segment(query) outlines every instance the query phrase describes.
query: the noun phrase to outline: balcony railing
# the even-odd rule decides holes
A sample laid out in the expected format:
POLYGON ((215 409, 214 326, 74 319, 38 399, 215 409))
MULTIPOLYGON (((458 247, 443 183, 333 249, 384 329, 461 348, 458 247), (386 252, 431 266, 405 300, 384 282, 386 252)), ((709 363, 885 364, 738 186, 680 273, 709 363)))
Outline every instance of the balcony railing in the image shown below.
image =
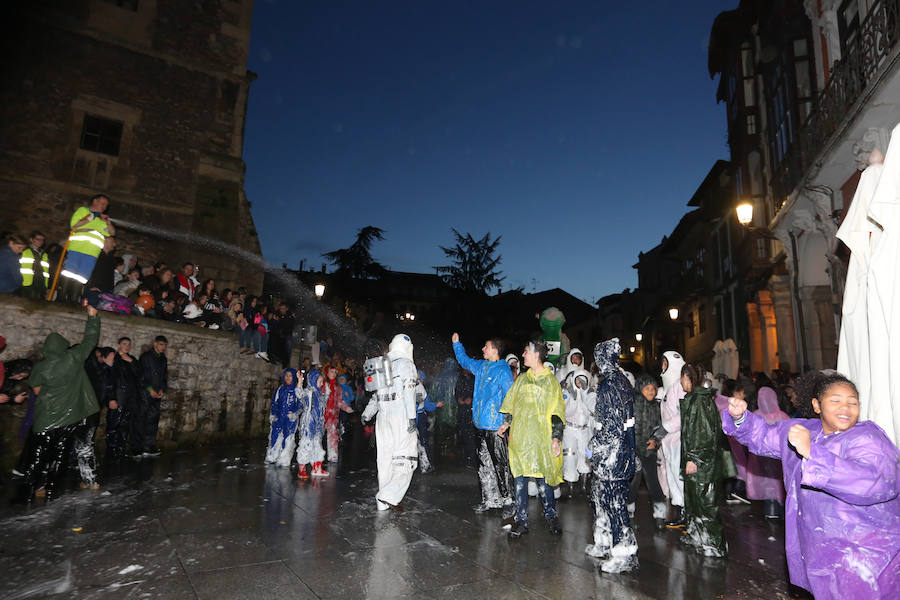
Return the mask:
POLYGON ((892 53, 900 37, 900 0, 880 0, 872 5, 855 38, 845 47, 841 60, 832 65, 829 81, 819 95, 807 120, 802 126, 792 149, 783 160, 776 173, 776 192, 786 197, 800 181, 827 142, 847 117, 853 105, 861 95, 880 74, 885 62, 892 53))

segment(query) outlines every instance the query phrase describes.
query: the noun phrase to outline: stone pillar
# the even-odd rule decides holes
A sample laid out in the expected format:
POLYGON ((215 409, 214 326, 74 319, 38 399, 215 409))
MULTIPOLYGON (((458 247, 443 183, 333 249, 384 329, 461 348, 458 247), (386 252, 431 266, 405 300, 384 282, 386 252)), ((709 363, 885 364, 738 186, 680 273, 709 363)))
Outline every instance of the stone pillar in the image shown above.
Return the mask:
POLYGON ((750 367, 753 372, 764 370, 764 354, 762 330, 760 320, 759 305, 755 302, 746 302, 746 308, 748 319, 748 338, 750 350, 750 367))
POLYGON ((837 335, 833 315, 831 291, 829 286, 805 286, 800 288, 800 295, 804 310, 805 318, 807 347, 810 367, 814 369, 835 368, 837 359, 837 335))
POLYGON ((779 368, 788 368, 794 372, 799 372, 803 365, 797 352, 796 333, 793 311, 793 302, 789 275, 775 275, 770 278, 768 287, 771 295, 775 321, 775 326, 777 333, 779 368))

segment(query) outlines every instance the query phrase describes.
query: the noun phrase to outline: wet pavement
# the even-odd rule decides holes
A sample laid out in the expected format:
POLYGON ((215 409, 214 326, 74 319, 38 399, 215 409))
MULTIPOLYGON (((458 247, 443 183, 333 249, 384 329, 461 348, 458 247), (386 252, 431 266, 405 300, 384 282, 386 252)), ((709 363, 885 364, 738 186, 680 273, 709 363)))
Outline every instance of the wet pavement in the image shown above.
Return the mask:
POLYGON ((480 498, 474 470, 440 465, 435 473, 415 476, 401 512, 377 513, 374 505, 375 471, 370 469, 341 473, 324 481, 299 481, 293 470, 264 467, 262 445, 228 446, 167 453, 157 459, 125 464, 121 472, 110 476, 101 491, 74 490, 47 506, 0 507, 0 554, 5 574, 0 580, 0 598, 313 598, 606 598, 621 599, 766 598, 806 597, 787 584, 782 525, 764 520, 758 505, 722 508, 731 557, 726 560, 701 557, 679 545, 677 531, 655 531, 646 497, 639 499, 637 516, 640 571, 613 576, 599 572, 596 561, 583 553, 591 534, 590 506, 582 495, 560 503, 561 538, 548 533, 537 499, 532 499, 530 534, 512 542, 499 527, 499 514, 475 515, 470 507, 480 498))

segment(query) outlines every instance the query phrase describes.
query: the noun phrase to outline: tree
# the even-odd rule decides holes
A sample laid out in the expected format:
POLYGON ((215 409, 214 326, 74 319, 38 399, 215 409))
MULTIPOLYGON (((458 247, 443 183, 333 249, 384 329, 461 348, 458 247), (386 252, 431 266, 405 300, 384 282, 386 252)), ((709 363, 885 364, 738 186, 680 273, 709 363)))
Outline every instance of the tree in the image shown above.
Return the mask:
POLYGON ((484 295, 494 288, 499 288, 505 277, 500 277, 501 273, 497 268, 503 256, 495 253, 498 247, 502 236, 498 236, 492 240, 489 231, 481 238, 476 240, 469 232, 462 236, 454 227, 452 231, 456 239, 456 245, 451 248, 440 246, 445 255, 452 261, 452 265, 435 267, 437 272, 447 284, 454 288, 462 291, 484 295))
POLYGON ((374 240, 384 240, 384 231, 380 228, 373 226, 366 226, 359 230, 355 241, 350 247, 321 254, 336 267, 339 274, 365 279, 373 277, 379 277, 385 271, 385 267, 373 259, 370 250, 374 240))

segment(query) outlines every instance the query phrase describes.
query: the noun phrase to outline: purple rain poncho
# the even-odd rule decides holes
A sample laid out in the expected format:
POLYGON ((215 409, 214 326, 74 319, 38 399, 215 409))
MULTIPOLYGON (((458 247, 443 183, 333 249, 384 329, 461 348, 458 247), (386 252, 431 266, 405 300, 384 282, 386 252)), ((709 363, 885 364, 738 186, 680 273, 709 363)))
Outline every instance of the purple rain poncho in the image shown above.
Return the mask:
MULTIPOLYGON (((785 494, 780 460, 750 453, 747 457, 745 477, 748 498, 754 500, 767 500, 772 499, 784 503, 785 494)), ((758 402, 759 408, 754 413, 764 418, 767 424, 772 424, 788 420, 789 416, 779 409, 778 403, 775 391, 769 387, 761 387, 758 392, 758 402)))
POLYGON ((817 600, 850 599, 900 598, 900 452, 877 425, 871 422, 859 422, 848 431, 825 435, 820 419, 793 419, 770 425, 761 416, 745 412, 743 422, 738 428, 727 411, 722 411, 723 432, 735 437, 755 454, 781 458, 785 488, 787 493, 785 524, 786 552, 791 582, 812 592, 817 600), (804 425, 811 433, 810 459, 802 459, 788 443, 787 432, 795 424, 804 425))

